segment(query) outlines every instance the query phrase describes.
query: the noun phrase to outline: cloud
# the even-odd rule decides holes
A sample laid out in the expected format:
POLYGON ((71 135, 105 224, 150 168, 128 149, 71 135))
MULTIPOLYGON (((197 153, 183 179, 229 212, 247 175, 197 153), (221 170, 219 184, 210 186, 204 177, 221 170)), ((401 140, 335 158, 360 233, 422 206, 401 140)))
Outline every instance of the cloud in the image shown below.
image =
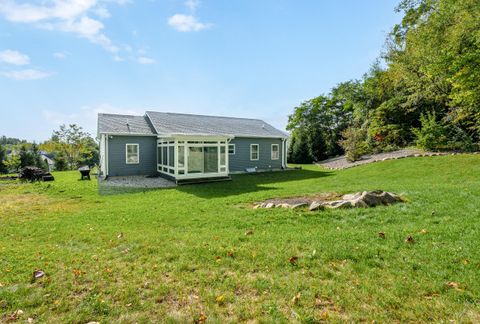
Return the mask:
POLYGON ((64 52, 57 52, 53 53, 53 56, 58 59, 65 59, 68 55, 68 53, 64 52))
POLYGON ((101 46, 108 51, 112 53, 117 53, 119 49, 103 32, 104 27, 103 23, 96 19, 89 17, 88 14, 92 12, 101 18, 107 18, 110 14, 106 8, 99 3, 100 1, 105 2, 114 2, 118 4, 124 4, 128 1, 122 0, 48 0, 39 2, 39 4, 19 3, 15 0, 2 0, 0 3, 0 15, 3 15, 5 19, 12 22, 21 23, 32 24, 36 27, 51 30, 72 33, 80 37, 85 38, 92 42, 101 46))
POLYGON ((200 0, 188 0, 185 2, 185 6, 190 10, 191 10, 193 13, 196 9, 200 4, 200 0))
POLYGON ((139 57, 137 61, 139 62, 137 63, 144 64, 154 64, 157 62, 154 59, 142 56, 143 57, 139 57))
POLYGON ((212 25, 208 24, 202 23, 196 19, 198 18, 191 15, 176 14, 168 19, 168 24, 175 29, 181 32, 186 32, 199 31, 207 29, 212 25))
POLYGON ((28 65, 30 62, 30 57, 17 51, 11 50, 5 50, 0 52, 0 62, 2 62, 14 65, 28 65))
POLYGON ((48 77, 52 75, 54 73, 42 71, 34 69, 23 69, 25 70, 20 70, 8 71, 0 72, 0 75, 11 79, 20 81, 27 80, 34 80, 43 79, 48 77))

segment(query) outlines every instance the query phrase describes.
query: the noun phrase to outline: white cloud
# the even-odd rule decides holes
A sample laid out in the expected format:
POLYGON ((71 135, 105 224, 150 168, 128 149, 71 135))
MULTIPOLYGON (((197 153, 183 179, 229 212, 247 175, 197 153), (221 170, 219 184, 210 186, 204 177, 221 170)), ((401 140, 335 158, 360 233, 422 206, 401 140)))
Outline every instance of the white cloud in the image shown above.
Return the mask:
POLYGON ((191 15, 176 14, 168 19, 168 24, 175 29, 181 32, 186 32, 199 31, 207 29, 212 25, 208 24, 202 23, 196 19, 198 18, 191 15))
POLYGON ((2 62, 15 65, 27 65, 30 63, 30 59, 28 56, 17 51, 11 50, 5 50, 0 52, 0 62, 2 62))
MULTIPOLYGON (((101 46, 108 51, 114 53, 118 52, 119 48, 103 33, 104 25, 99 21, 88 16, 89 12, 92 12, 103 19, 110 15, 106 8, 99 4, 102 0, 49 0, 42 1, 37 4, 19 3, 15 0, 0 0, 0 15, 2 15, 8 20, 12 22, 33 24, 36 28, 46 28, 46 29, 72 33, 80 37, 85 38, 92 42, 101 46)), ((120 4, 125 4, 127 0, 104 0, 102 2, 114 2, 120 4)))
POLYGON ((111 15, 107 8, 103 6, 98 6, 98 7, 94 9, 94 12, 98 17, 106 19, 111 17, 111 15))
POLYGON ((185 2, 185 6, 193 12, 197 9, 196 8, 200 5, 200 0, 188 0, 185 2))
POLYGON ((50 72, 46 72, 34 69, 23 69, 25 70, 20 70, 8 71, 0 72, 0 75, 11 79, 20 81, 27 80, 34 80, 43 79, 48 77, 52 75, 52 73, 50 72))
POLYGON ((68 55, 68 53, 64 52, 57 52, 53 53, 53 56, 58 59, 65 59, 68 55))
POLYGON ((153 59, 148 57, 141 56, 143 57, 139 57, 137 61, 139 62, 137 63, 144 64, 154 64, 157 62, 153 59))

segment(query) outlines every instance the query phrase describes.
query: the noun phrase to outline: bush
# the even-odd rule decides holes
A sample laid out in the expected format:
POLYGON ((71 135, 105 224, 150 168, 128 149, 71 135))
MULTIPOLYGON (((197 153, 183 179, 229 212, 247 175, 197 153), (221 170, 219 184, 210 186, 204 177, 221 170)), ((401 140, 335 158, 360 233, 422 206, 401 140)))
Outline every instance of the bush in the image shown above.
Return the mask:
POLYGON ((357 161, 360 157, 366 153, 366 148, 367 146, 365 140, 366 136, 366 132, 362 129, 355 128, 353 127, 349 127, 342 132, 343 139, 339 142, 340 146, 344 149, 347 161, 352 162, 357 161))
POLYGON ((429 113, 420 115, 421 128, 417 129, 415 127, 412 131, 416 137, 416 145, 420 148, 427 150, 438 150, 447 146, 447 129, 441 122, 437 120, 435 113, 429 113))
POLYGON ((468 151, 472 151, 477 148, 468 134, 461 128, 455 125, 446 125, 440 121, 437 121, 435 114, 426 113, 426 115, 422 114, 420 118, 421 124, 422 125, 420 129, 413 129, 412 132, 417 136, 416 145, 419 147, 426 150, 449 150, 468 151))

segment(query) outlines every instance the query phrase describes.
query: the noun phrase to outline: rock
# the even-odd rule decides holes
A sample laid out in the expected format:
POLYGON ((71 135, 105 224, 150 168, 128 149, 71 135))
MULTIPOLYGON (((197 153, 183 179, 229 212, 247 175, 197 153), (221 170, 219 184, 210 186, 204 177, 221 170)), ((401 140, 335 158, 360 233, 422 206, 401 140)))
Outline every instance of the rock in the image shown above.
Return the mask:
POLYGON ((343 208, 348 208, 353 207, 353 205, 351 201, 347 200, 337 200, 335 201, 327 202, 325 205, 325 207, 334 209, 343 208))
POLYGON ((276 207, 275 206, 275 204, 273 203, 269 203, 265 204, 264 208, 268 209, 276 207))
POLYGON ((276 207, 277 208, 291 208, 291 205, 287 203, 279 203, 281 204, 277 204, 276 207))
POLYGON ((291 210, 292 209, 295 209, 305 207, 309 205, 306 203, 298 203, 296 204, 290 205, 291 210))
POLYGON ((356 193, 343 195, 342 198, 342 200, 353 200, 359 198, 362 194, 362 192, 358 192, 356 193))
POLYGON ((256 209, 261 208, 261 204, 258 204, 254 205, 253 209, 256 209))
POLYGON ((324 208, 324 204, 326 203, 323 202, 314 201, 310 204, 309 209, 309 211, 313 211, 317 210, 322 209, 324 208))

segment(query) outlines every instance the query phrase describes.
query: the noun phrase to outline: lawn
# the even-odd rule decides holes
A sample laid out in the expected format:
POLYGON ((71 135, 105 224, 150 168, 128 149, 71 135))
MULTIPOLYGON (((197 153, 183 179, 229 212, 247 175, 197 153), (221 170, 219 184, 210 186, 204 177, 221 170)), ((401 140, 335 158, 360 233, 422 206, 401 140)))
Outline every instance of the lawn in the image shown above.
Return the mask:
POLYGON ((90 321, 128 323, 159 322, 291 322, 346 321, 413 322, 436 321, 480 322, 480 155, 460 155, 455 156, 415 158, 381 162, 341 171, 327 171, 311 165, 297 171, 234 176, 232 182, 185 186, 172 189, 105 195, 99 195, 96 181, 78 181, 78 172, 55 172, 56 182, 32 184, 0 183, 0 322, 8 320, 19 308, 23 311, 18 320, 24 322, 30 317, 36 322, 61 322, 84 323, 90 321), (265 199, 326 192, 347 193, 372 189, 388 190, 403 195, 407 203, 366 209, 317 211, 276 209, 251 209, 251 203, 265 199), (43 278, 32 282, 32 271, 40 268, 46 273, 43 278), (289 262, 290 257, 298 257, 297 262, 289 262), (413 236, 413 242, 405 242, 408 236, 413 236))

